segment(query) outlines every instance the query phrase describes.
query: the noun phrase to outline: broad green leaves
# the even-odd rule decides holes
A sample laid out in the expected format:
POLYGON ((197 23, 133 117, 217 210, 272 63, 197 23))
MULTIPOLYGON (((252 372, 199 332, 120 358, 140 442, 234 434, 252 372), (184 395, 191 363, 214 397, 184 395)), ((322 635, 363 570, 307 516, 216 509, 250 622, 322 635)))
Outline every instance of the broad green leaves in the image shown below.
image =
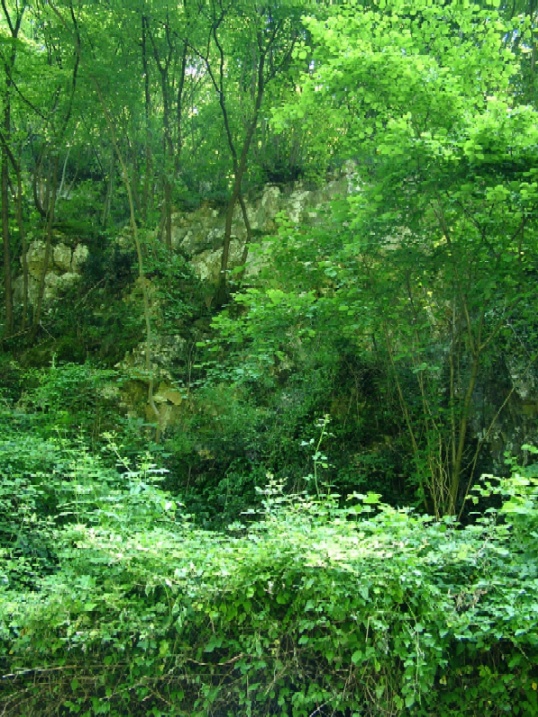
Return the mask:
MULTIPOLYGON (((536 540, 523 529, 536 523, 535 469, 520 470, 493 491, 508 498, 501 511, 510 528, 498 522, 495 509, 465 528, 452 519, 438 520, 381 504, 377 495, 356 496, 342 509, 331 498, 317 499, 284 495, 275 480, 264 491, 263 513, 249 526, 235 526, 234 534, 208 533, 162 516, 155 507, 133 511, 133 501, 113 490, 113 475, 97 470, 93 478, 74 467, 71 486, 109 487, 115 516, 81 501, 78 522, 58 525, 54 532, 57 561, 54 573, 26 588, 0 587, 0 663, 6 676, 0 703, 13 714, 65 710, 75 714, 137 715, 142 703, 147 714, 202 717, 216 710, 233 710, 233 714, 282 714, 306 717, 328 700, 337 713, 413 715, 498 715, 488 704, 494 690, 496 705, 535 704, 533 674, 537 648, 534 630, 536 570, 530 559, 536 540)), ((20 462, 33 457, 14 446, 14 457, 20 462)), ((160 492, 146 485, 145 496, 149 500, 160 492)), ((136 483, 149 477, 133 474, 136 483)), ((531 706, 519 714, 532 714, 531 706)))
MULTIPOLYGON (((333 122, 326 128, 325 141, 336 153, 354 159, 364 182, 358 195, 349 198, 347 214, 339 205, 341 248, 325 259, 333 272, 335 321, 349 336, 357 336, 357 350, 365 351, 364 335, 373 336, 371 349, 394 387, 416 465, 419 494, 436 514, 456 511, 473 479, 474 465, 508 399, 491 408, 477 445, 472 448, 468 429, 475 410, 474 399, 492 364, 500 359, 508 326, 533 321, 528 257, 536 251, 538 210, 536 177, 538 113, 534 107, 520 104, 518 85, 521 67, 512 38, 519 34, 519 18, 507 23, 494 10, 471 3, 407 3, 396 0, 362 9, 340 7, 326 21, 306 20, 315 44, 314 60, 296 104, 307 114, 320 106, 332 108, 333 122)), ((529 343, 529 367, 536 357, 529 343)), ((317 305, 329 305, 326 293, 317 305)), ((285 123, 286 109, 277 118, 285 123)), ((310 248, 310 262, 317 248, 310 248)))

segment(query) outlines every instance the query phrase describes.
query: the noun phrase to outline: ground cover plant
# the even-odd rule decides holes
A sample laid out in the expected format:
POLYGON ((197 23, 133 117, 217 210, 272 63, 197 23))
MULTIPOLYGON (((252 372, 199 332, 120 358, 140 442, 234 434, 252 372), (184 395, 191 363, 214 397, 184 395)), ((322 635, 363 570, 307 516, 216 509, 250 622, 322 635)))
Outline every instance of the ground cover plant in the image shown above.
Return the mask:
POLYGON ((135 466, 120 458, 115 470, 80 445, 49 445, 48 483, 34 456, 46 446, 27 447, 31 438, 2 445, 2 573, 0 591, 0 713, 8 715, 214 715, 468 715, 535 714, 538 707, 536 621, 538 617, 536 551, 538 478, 536 468, 514 466, 511 479, 484 479, 472 499, 478 504, 496 495, 499 507, 481 511, 465 528, 452 517, 440 520, 383 504, 377 494, 352 495, 342 506, 334 495, 286 495, 282 484, 269 477, 257 508, 224 532, 201 531, 190 522, 187 509, 158 487, 162 474, 148 457, 135 466), (5 526, 17 510, 19 530, 17 538, 5 526), (27 571, 29 556, 20 548, 33 540, 33 571, 27 571), (50 557, 47 564, 34 560, 40 549, 50 557))

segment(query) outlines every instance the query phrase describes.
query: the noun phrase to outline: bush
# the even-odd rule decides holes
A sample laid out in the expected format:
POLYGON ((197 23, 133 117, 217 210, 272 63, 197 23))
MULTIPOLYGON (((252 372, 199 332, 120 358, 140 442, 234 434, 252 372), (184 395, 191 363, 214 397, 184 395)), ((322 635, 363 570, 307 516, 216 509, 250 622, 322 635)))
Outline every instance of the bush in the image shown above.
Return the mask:
POLYGON ((464 529, 453 519, 438 520, 382 505, 375 493, 354 497, 343 510, 329 497, 322 500, 286 495, 274 480, 262 493, 262 509, 249 525, 235 524, 227 535, 202 531, 174 518, 174 504, 149 481, 148 468, 130 473, 123 487, 82 504, 75 520, 53 528, 59 571, 40 580, 38 592, 1 591, 0 660, 4 670, 2 705, 9 715, 127 715, 206 716, 415 715, 419 716, 537 714, 536 567, 534 537, 527 542, 518 522, 536 520, 536 480, 528 473, 503 482, 498 490, 510 496, 500 511, 492 510, 464 529))
POLYGON ((43 369, 31 369, 26 374, 26 388, 18 404, 19 410, 19 417, 26 416, 36 430, 46 436, 55 435, 62 431, 73 434, 81 432, 95 440, 101 433, 112 429, 117 423, 119 415, 118 401, 113 382, 117 383, 118 375, 115 370, 98 369, 88 364, 80 364, 69 363, 58 365, 54 361, 51 367, 43 369))

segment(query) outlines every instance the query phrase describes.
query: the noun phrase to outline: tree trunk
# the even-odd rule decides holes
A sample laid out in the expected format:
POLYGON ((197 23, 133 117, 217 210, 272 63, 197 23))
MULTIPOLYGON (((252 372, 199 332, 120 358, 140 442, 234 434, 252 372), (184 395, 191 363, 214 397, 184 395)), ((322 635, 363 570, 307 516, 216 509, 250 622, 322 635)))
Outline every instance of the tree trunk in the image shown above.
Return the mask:
POLYGON ((32 324, 31 339, 33 341, 37 333, 41 319, 46 283, 46 277, 50 265, 52 254, 52 246, 53 226, 57 194, 57 187, 59 156, 54 155, 52 170, 49 176, 49 183, 47 207, 46 234, 45 253, 38 291, 37 301, 32 324))
POLYGON ((101 225, 104 230, 107 226, 110 213, 114 186, 115 170, 115 157, 113 152, 110 158, 109 176, 108 179, 107 188, 101 219, 101 225))
POLYGON ((230 295, 228 280, 228 270, 234 209, 238 201, 240 201, 247 232, 247 240, 243 254, 244 261, 246 261, 248 250, 248 244, 250 224, 242 195, 242 183, 247 167, 247 160, 252 140, 256 129, 258 112, 261 105, 261 94, 255 115, 247 131, 244 141, 239 162, 234 161, 234 181, 232 193, 227 208, 225 222, 225 229, 218 286, 215 295, 215 306, 221 306, 229 301, 230 295))
POLYGON ((148 30, 148 18, 144 14, 141 19, 142 24, 141 49, 141 53, 144 81, 144 100, 145 122, 145 167, 142 208, 142 216, 145 223, 147 221, 150 207, 153 203, 152 181, 153 167, 153 159, 151 147, 151 136, 150 121, 152 112, 151 107, 151 95, 149 69, 147 45, 148 30))
POLYGON ((154 379, 151 352, 151 341, 152 337, 151 326, 151 310, 147 278, 145 273, 142 246, 138 231, 132 187, 125 160, 119 147, 112 119, 103 98, 99 85, 94 81, 95 90, 101 105, 110 136, 121 171, 128 199, 130 218, 130 223, 137 256, 139 280, 141 285, 145 326, 145 367, 148 378, 148 403, 156 418, 157 423, 156 436, 157 443, 160 439, 161 431, 160 414, 154 400, 154 379))
MULTIPOLYGON (((7 152, 2 147, 1 159, 2 163, 1 174, 1 203, 2 225, 3 249, 4 275, 5 313, 4 336, 9 337, 13 332, 14 325, 13 308, 12 277, 11 272, 11 255, 9 219, 9 190, 8 159, 7 152)), ((7 106, 4 113, 4 131, 6 122, 7 106)))
POLYGON ((23 331, 26 329, 28 318, 29 296, 28 288, 29 286, 29 276, 27 258, 27 246, 26 231, 24 223, 23 208, 23 196, 22 173, 19 163, 15 168, 17 180, 17 189, 16 210, 17 222, 19 229, 19 233, 21 248, 21 255, 23 274, 23 290, 22 325, 21 327, 23 331))

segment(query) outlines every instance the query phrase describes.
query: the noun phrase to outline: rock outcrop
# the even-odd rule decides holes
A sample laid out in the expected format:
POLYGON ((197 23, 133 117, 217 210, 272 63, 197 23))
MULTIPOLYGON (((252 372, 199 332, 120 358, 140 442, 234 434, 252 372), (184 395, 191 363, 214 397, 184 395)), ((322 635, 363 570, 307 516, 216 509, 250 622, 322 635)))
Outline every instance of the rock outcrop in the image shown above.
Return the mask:
MULTIPOLYGON (((52 245, 52 255, 45 275, 44 302, 50 302, 63 291, 71 286, 78 280, 83 265, 89 255, 89 248, 84 243, 76 243, 73 247, 60 241, 52 245)), ((35 304, 38 298, 39 288, 45 268, 46 250, 46 244, 44 240, 34 240, 29 245, 26 257, 28 272, 28 299, 31 304, 35 304)), ((16 279, 14 283, 15 300, 22 303, 23 293, 23 278, 21 274, 16 279)))
MULTIPOLYGON (((277 231, 277 217, 284 215, 294 224, 315 222, 320 208, 335 198, 357 190, 354 166, 350 164, 341 175, 319 188, 309 189, 300 184, 283 187, 275 185, 267 185, 257 193, 246 198, 245 202, 252 230, 258 240, 277 231)), ((225 222, 225 209, 205 204, 192 212, 177 212, 173 215, 172 240, 173 248, 187 257, 202 282, 212 284, 218 283, 225 222)), ((53 244, 52 257, 45 278, 44 302, 49 302, 76 281, 89 254, 88 246, 78 241, 71 245, 57 237, 53 244)), ((28 296, 30 304, 35 305, 44 268, 46 246, 45 241, 37 239, 30 243, 26 257, 28 268, 28 296)), ((247 233, 239 204, 235 210, 233 223, 229 267, 233 268, 242 262, 247 233)), ((117 243, 124 249, 132 246, 131 233, 127 230, 118 234, 117 243)), ((15 299, 22 303, 23 289, 23 279, 20 275, 15 281, 15 299)), ((255 259, 247 261, 246 276, 254 276, 258 270, 255 259)))
MULTIPOLYGON (((354 187, 355 177, 350 167, 349 172, 317 189, 310 189, 297 185, 290 187, 281 187, 274 185, 266 185, 260 193, 245 200, 249 219, 253 233, 257 239, 274 233, 277 229, 277 217, 284 215, 294 224, 305 223, 315 223, 320 209, 336 197, 348 194, 354 187)), ((217 283, 219 277, 221 254, 224 235, 225 210, 205 205, 193 212, 173 214, 172 246, 183 253, 190 261, 196 273, 203 282, 217 283)), ((241 263, 246 239, 246 230, 240 206, 235 208, 232 232, 229 267, 233 268, 241 263)), ((255 260, 251 259, 246 264, 246 277, 255 275, 258 270, 255 260)))

